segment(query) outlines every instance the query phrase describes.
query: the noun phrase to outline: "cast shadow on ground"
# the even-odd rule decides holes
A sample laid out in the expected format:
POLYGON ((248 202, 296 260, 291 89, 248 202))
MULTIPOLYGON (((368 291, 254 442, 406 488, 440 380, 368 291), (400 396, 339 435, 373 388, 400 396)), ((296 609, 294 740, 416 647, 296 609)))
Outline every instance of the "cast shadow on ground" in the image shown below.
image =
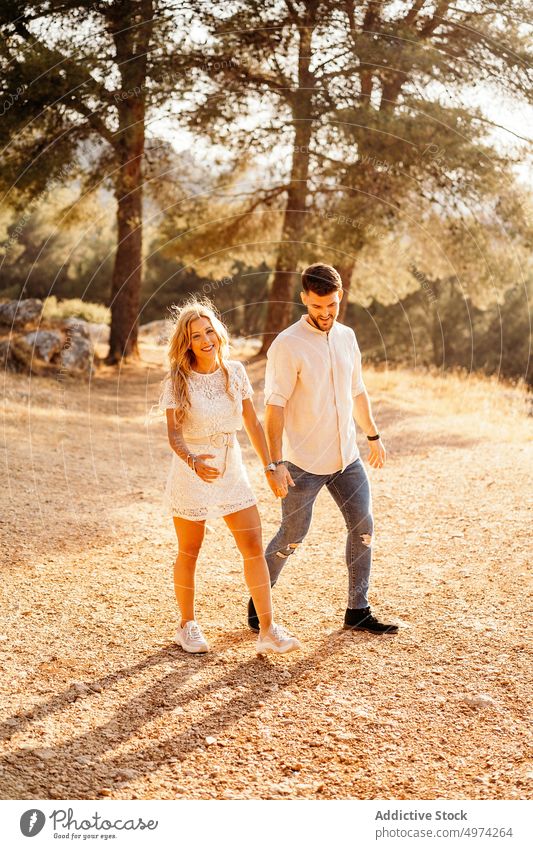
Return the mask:
MULTIPOLYGON (((47 748, 47 760, 39 759, 39 747, 4 756, 0 761, 3 770, 4 788, 13 785, 17 798, 97 798, 100 788, 114 785, 120 793, 120 781, 113 777, 122 769, 133 768, 140 777, 156 770, 172 758, 182 762, 191 754, 205 746, 205 738, 213 734, 222 735, 263 702, 279 698, 278 691, 271 693, 266 686, 276 684, 280 690, 289 686, 338 652, 344 641, 342 634, 323 639, 315 650, 296 659, 270 660, 254 656, 242 663, 220 670, 223 658, 215 652, 202 657, 186 655, 177 648, 164 648, 135 665, 85 683, 105 688, 135 675, 148 667, 171 661, 178 667, 119 707, 108 722, 69 741, 47 748), (214 697, 221 688, 237 689, 236 694, 227 702, 213 709, 193 726, 189 725, 165 740, 158 740, 139 751, 109 756, 110 752, 134 737, 144 725, 193 701, 214 697), (198 671, 199 663, 213 668, 213 681, 184 693, 183 686, 189 677, 198 671), (87 757, 91 761, 81 766, 76 758, 87 757), (287 669, 291 672, 289 681, 284 674, 287 669)), ((74 698, 71 690, 65 690, 43 705, 38 705, 2 723, 0 729, 1 738, 6 739, 70 705, 74 698)), ((96 692, 81 696, 84 701, 102 697, 96 692)))

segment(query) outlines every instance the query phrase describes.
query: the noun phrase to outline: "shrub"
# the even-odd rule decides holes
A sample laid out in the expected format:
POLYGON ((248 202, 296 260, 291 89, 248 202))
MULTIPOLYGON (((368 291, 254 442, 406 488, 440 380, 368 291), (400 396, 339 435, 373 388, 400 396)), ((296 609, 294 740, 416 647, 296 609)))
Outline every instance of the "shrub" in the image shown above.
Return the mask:
POLYGON ((109 308, 102 304, 84 301, 78 298, 57 300, 56 296, 50 296, 44 299, 43 317, 48 319, 73 317, 82 319, 91 322, 109 324, 111 316, 109 308))

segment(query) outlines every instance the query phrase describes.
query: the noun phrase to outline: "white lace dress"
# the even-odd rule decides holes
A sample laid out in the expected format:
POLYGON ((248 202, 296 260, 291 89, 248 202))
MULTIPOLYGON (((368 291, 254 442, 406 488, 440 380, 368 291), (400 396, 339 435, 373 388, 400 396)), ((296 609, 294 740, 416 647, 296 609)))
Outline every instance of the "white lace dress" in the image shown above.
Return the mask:
MULTIPOLYGON (((242 400, 253 396, 253 390, 242 362, 229 360, 228 364, 231 398, 226 390, 224 373, 220 367, 212 374, 193 373, 189 379, 189 389, 191 404, 182 425, 183 438, 192 454, 214 454, 213 458, 205 461, 224 472, 212 482, 205 482, 180 458, 173 451, 163 502, 165 514, 197 521, 216 518, 230 514, 256 504, 257 500, 251 488, 235 431, 242 429, 242 400)), ((159 403, 160 411, 177 407, 171 380, 168 376, 163 385, 159 403)))

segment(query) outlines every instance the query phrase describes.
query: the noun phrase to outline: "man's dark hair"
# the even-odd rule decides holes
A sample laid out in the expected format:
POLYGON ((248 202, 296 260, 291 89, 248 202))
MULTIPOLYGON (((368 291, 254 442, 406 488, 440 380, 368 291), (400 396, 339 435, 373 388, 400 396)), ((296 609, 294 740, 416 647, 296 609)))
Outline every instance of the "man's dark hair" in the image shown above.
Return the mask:
POLYGON ((342 283, 340 275, 334 267, 320 263, 316 263, 306 268, 302 275, 302 287, 306 293, 311 291, 320 296, 326 295, 342 289, 342 283))

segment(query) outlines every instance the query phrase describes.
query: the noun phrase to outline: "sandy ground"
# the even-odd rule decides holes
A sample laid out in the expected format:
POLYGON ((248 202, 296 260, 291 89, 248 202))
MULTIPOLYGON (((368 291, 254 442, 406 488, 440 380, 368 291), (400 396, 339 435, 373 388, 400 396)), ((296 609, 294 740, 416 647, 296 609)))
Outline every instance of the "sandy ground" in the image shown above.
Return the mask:
MULTIPOLYGON (((243 624, 247 597, 240 560, 222 519, 212 524, 198 567, 198 617, 213 647, 207 656, 189 656, 172 643, 177 617, 172 584, 172 567, 177 548, 172 522, 159 511, 170 455, 163 424, 144 426, 145 411, 155 401, 162 372, 160 350, 144 347, 142 363, 117 372, 104 367, 90 383, 6 375, 2 448, 5 458, 2 517, 1 732, 0 784, 2 798, 285 798, 515 799, 531 797, 527 700, 530 689, 526 626, 531 585, 528 576, 531 513, 526 508, 531 469, 531 429, 526 417, 511 413, 511 392, 464 383, 449 391, 442 379, 398 377, 367 371, 366 380, 390 455, 383 471, 370 470, 376 526, 371 602, 376 612, 402 624, 396 638, 341 631, 347 589, 342 518, 326 491, 318 498, 311 532, 285 570, 275 590, 276 616, 302 639, 304 650, 286 657, 256 658, 254 637, 243 624)), ((254 488, 260 497, 266 541, 277 528, 279 510, 245 436, 241 440, 254 488)), ((248 368, 261 400, 262 363, 248 368)))

